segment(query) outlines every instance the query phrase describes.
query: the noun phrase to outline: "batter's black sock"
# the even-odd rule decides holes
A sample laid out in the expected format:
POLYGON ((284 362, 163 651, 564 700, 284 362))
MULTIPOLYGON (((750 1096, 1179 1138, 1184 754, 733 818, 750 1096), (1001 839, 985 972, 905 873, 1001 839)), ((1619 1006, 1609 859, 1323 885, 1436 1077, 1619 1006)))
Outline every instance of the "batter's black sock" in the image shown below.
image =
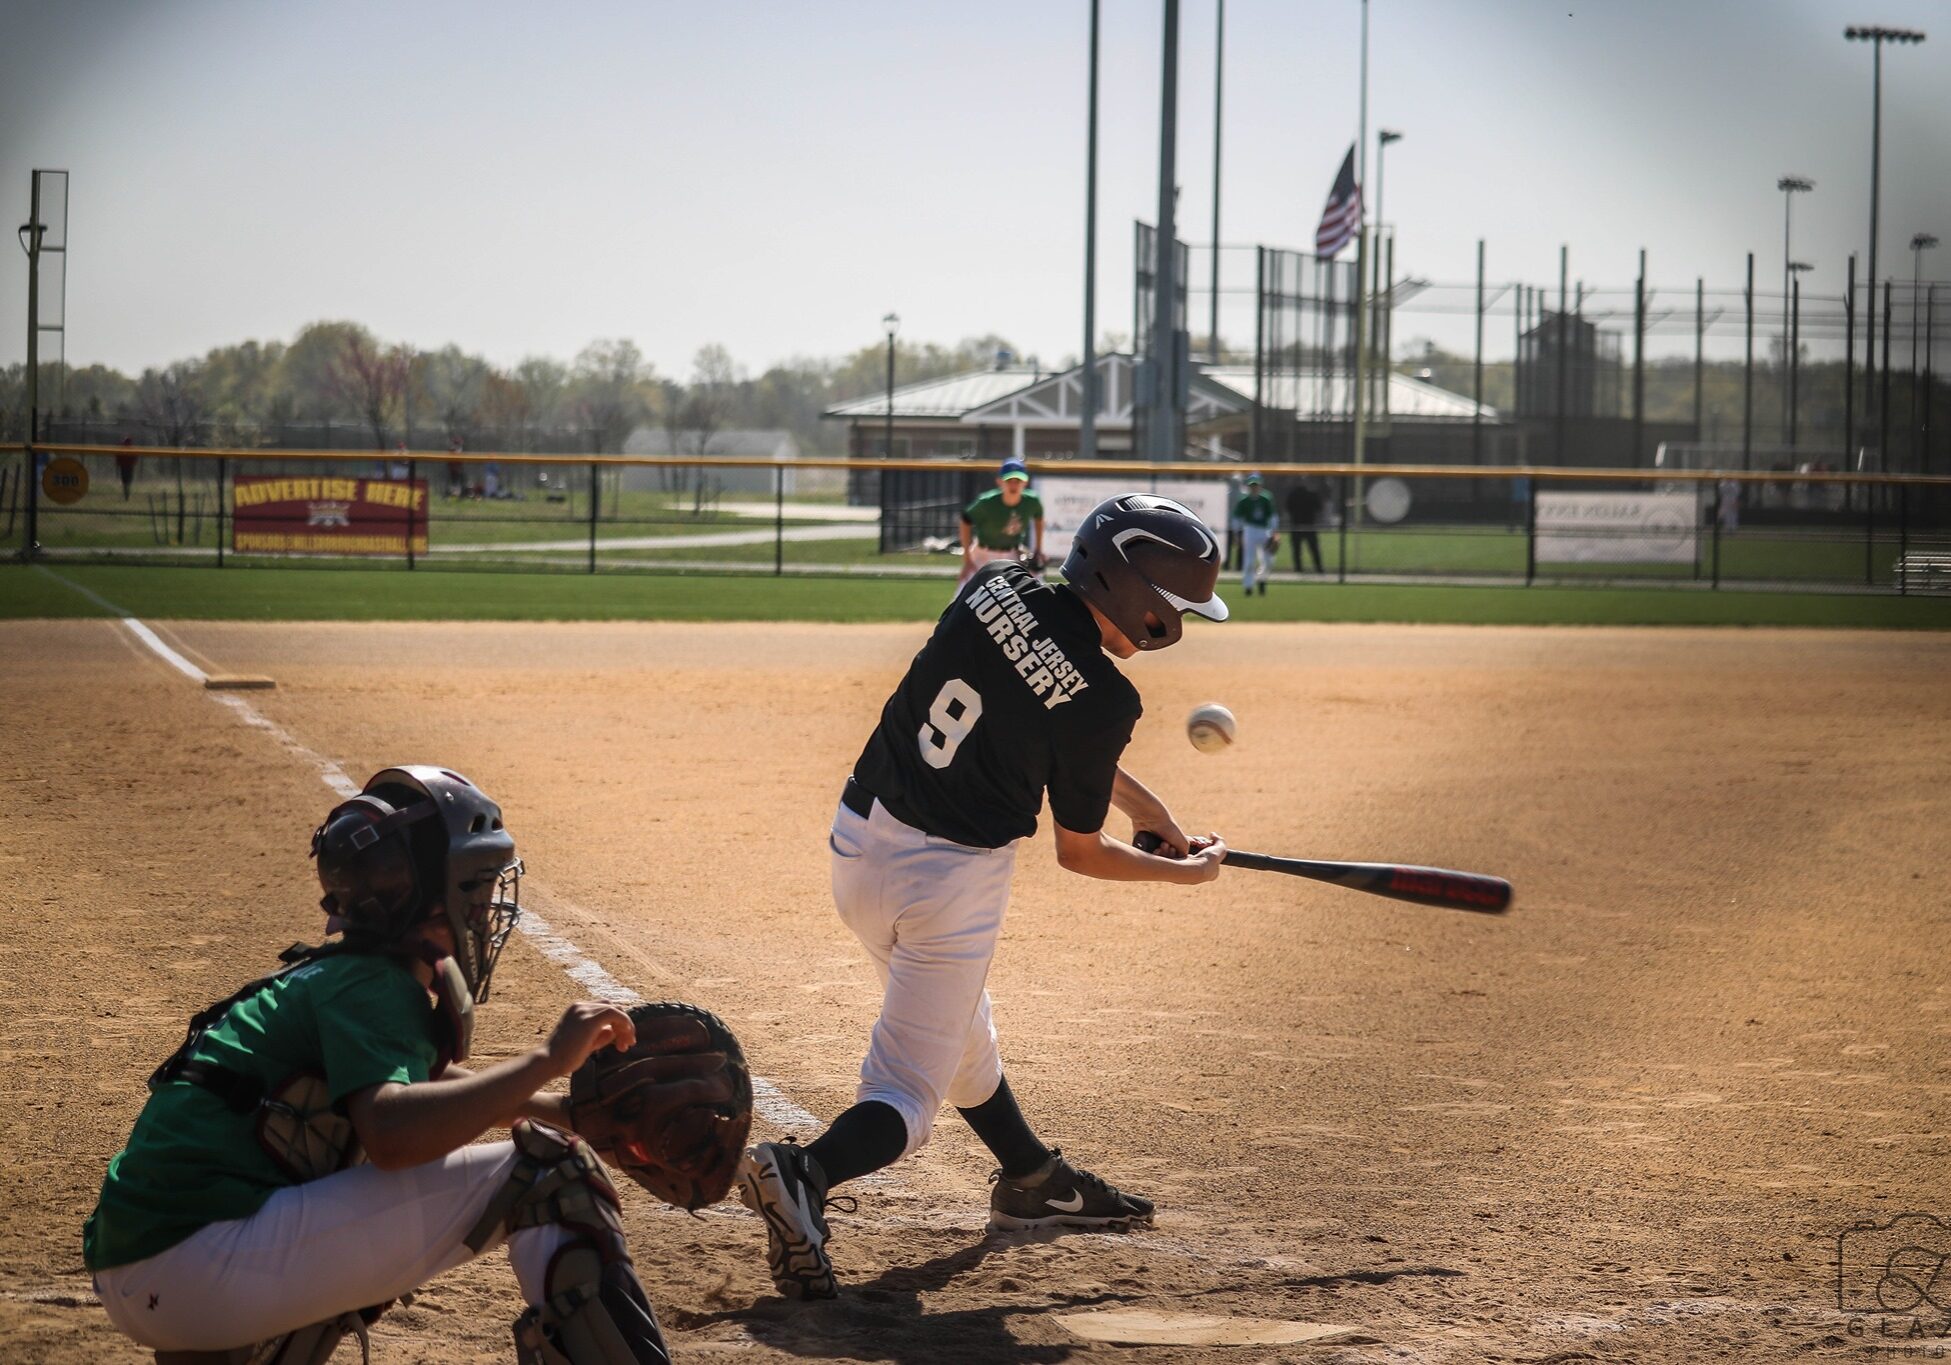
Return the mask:
POLYGON ((897 1110, 883 1102, 873 1100, 858 1103, 842 1113, 822 1135, 806 1147, 806 1153, 816 1161, 827 1178, 830 1187, 885 1167, 898 1160, 907 1147, 908 1137, 905 1121, 897 1110))
POLYGON ((1014 1178, 1033 1173, 1049 1159, 1050 1152, 1028 1126, 1005 1076, 991 1097, 980 1105, 958 1111, 997 1159, 1005 1177, 1014 1178))

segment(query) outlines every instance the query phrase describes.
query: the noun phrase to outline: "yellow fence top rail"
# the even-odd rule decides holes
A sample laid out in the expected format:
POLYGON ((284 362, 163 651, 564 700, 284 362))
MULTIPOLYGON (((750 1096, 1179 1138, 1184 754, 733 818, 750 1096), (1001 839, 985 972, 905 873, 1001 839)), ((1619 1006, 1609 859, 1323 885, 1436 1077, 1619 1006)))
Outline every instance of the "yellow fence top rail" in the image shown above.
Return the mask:
MULTIPOLYGON (((1756 484, 1951 485, 1951 475, 1655 469, 1492 465, 1417 465, 1325 463, 1237 463, 1232 461, 1027 460, 1032 474, 1203 477, 1235 476, 1250 470, 1264 475, 1380 478, 1385 477, 1478 479, 1521 478, 1558 483, 1617 482, 1716 482, 1727 480, 1756 484)), ((563 454, 492 452, 304 450, 245 448, 184 448, 35 442, 38 454, 256 461, 332 461, 362 464, 412 462, 430 467, 448 463, 599 466, 604 468, 678 467, 813 469, 878 471, 993 472, 994 460, 801 458, 781 459, 703 455, 678 456, 563 454)), ((0 453, 25 453, 26 443, 0 443, 0 453)))

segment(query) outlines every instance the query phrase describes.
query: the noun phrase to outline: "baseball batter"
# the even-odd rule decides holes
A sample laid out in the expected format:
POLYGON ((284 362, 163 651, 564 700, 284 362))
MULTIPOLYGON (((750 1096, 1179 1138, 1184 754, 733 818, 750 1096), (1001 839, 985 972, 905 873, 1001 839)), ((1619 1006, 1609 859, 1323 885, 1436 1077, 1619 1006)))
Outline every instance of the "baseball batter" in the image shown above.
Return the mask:
POLYGON ((1242 589, 1244 593, 1265 595, 1267 583, 1265 575, 1271 572, 1273 553, 1277 548, 1278 514, 1274 500, 1266 493, 1261 475, 1251 472, 1247 477, 1244 495, 1234 504, 1233 517, 1240 529, 1242 552, 1242 589))
POLYGON ((991 1198, 991 1225, 1008 1229, 1063 1225, 1121 1230, 1152 1221, 1153 1203, 1119 1190, 1046 1146, 1025 1121, 1003 1073, 985 982, 1007 903, 1017 843, 1033 833, 1047 791, 1059 863, 1073 872, 1104 879, 1199 884, 1218 877, 1225 850, 1217 839, 1188 840, 1163 802, 1121 768, 1120 759, 1142 710, 1138 694, 1112 661, 1178 642, 1186 612, 1224 621, 1227 607, 1214 595, 1221 555, 1211 532, 1185 506, 1151 495, 1128 495, 1104 502, 1087 518, 1062 568, 1065 584, 1048 584, 1016 562, 984 566, 950 605, 890 698, 844 789, 829 837, 835 906, 875 963, 885 990, 853 1105, 811 1144, 761 1143, 749 1150, 740 1176, 742 1198, 767 1221, 771 1277, 788 1297, 832 1297, 836 1292, 823 1209, 832 1187, 890 1164, 925 1143, 944 1098, 958 1110, 1000 1163, 991 1198), (1112 806, 1164 840, 1175 857, 1151 856, 1104 832, 1112 806))
POLYGON ((995 488, 977 497, 962 511, 959 527, 963 561, 957 592, 982 565, 1001 559, 1038 560, 1044 543, 1044 511, 1039 497, 1027 488, 1030 476, 1022 460, 1010 459, 1001 465, 995 488))
POLYGON ((623 1240, 615 1194, 590 1147, 568 1134, 564 1100, 537 1092, 600 1048, 634 1044, 631 1017, 606 1004, 574 1004, 538 1048, 473 1072, 465 1068, 475 1001, 484 1000, 501 947, 519 914, 519 862, 497 805, 463 777, 438 767, 387 768, 329 813, 312 838, 331 942, 287 951, 285 967, 195 1016, 183 1045, 150 1078, 150 1095, 84 1229, 84 1254, 110 1321, 170 1365, 319 1365, 349 1331, 361 1337, 385 1305, 436 1275, 504 1243, 528 1304, 513 1328, 522 1365, 668 1365, 665 1346, 623 1240), (509 1126, 510 1140, 470 1146, 489 1128, 509 1126))

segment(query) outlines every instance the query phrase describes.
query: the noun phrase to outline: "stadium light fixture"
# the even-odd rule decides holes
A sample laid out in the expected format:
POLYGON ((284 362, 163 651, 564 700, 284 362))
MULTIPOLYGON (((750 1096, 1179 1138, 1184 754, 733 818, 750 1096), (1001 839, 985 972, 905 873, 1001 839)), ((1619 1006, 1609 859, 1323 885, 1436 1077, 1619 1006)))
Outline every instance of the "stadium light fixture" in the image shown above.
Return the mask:
POLYGON ((1918 323, 1920 310, 1918 304, 1921 292, 1921 259, 1923 252, 1939 246, 1939 239, 1933 234, 1920 232, 1911 237, 1910 248, 1913 253, 1913 288, 1911 298, 1912 324, 1911 351, 1912 390, 1913 410, 1916 404, 1917 368, 1917 359, 1919 348, 1918 323))
MULTIPOLYGON (((1927 37, 1922 31, 1878 25, 1852 25, 1845 29, 1845 40, 1870 42, 1873 52, 1873 114, 1870 234, 1868 258, 1868 303, 1866 335, 1869 339, 1867 360, 1864 370, 1867 395, 1874 391, 1878 222, 1880 183, 1881 49, 1886 42, 1904 45, 1921 44, 1927 37)), ((1880 414, 1877 429, 1879 447, 1884 441, 1883 420, 1880 414)))

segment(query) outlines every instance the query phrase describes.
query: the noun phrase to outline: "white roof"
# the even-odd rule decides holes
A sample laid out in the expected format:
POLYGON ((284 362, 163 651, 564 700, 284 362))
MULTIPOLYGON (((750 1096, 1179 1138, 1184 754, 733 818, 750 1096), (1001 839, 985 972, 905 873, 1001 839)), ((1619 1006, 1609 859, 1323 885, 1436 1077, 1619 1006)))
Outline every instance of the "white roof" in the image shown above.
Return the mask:
MULTIPOLYGON (((1019 365, 995 369, 979 370, 897 387, 892 397, 895 417, 927 417, 959 419, 963 414, 1037 382, 1051 372, 1019 365)), ((888 395, 883 392, 828 408, 825 415, 834 418, 886 418, 888 410, 888 395)))
MULTIPOLYGON (((1316 371, 1269 373, 1265 378, 1267 407, 1291 411, 1303 418, 1318 416, 1344 417, 1352 410, 1351 391, 1354 377, 1347 371, 1326 372, 1316 371)), ((1470 421, 1478 408, 1470 397, 1394 372, 1389 375, 1388 408, 1393 418, 1470 421)), ((1251 400, 1254 393, 1254 369, 1250 366, 1217 366, 1204 369, 1205 376, 1251 400)), ((1487 404, 1482 407, 1483 421, 1497 421, 1497 413, 1487 404)))

